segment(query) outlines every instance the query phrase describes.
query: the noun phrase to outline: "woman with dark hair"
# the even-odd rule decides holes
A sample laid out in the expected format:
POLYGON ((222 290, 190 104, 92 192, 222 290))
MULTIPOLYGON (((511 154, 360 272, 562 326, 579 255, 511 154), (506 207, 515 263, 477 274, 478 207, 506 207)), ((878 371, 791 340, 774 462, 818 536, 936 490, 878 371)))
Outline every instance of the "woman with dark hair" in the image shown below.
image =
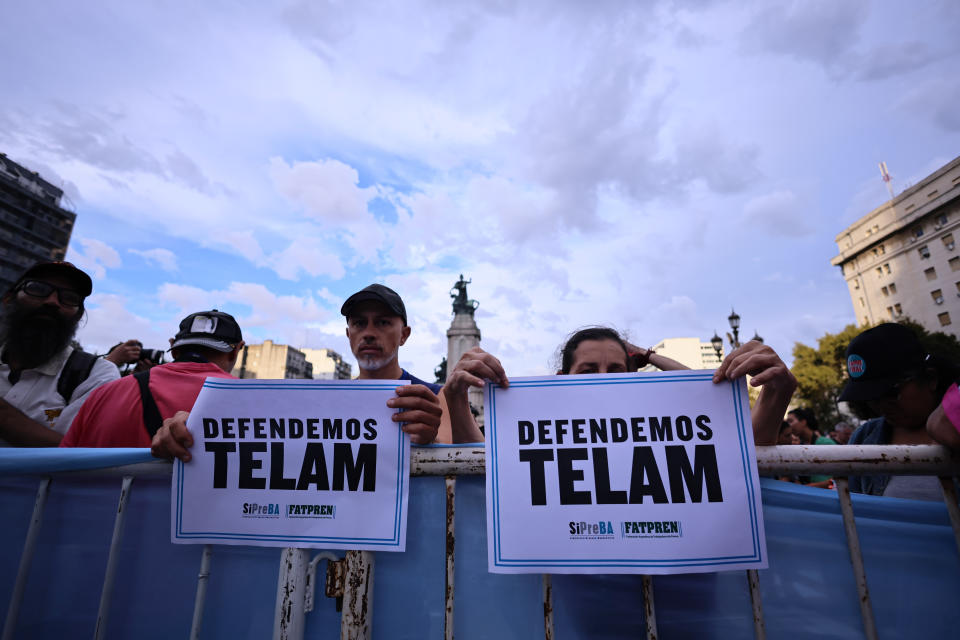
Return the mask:
MULTIPOLYGON (((864 331, 852 340, 847 349, 847 368, 849 379, 839 399, 852 403, 876 417, 865 422, 853 433, 848 444, 881 444, 910 445, 935 443, 926 430, 928 421, 936 411, 945 393, 957 377, 957 368, 953 364, 926 353, 912 330, 900 324, 886 323, 864 331)), ((938 482, 934 477, 877 475, 850 477, 850 490, 870 494, 932 500, 942 499, 938 482)))
MULTIPOLYGON (((756 341, 751 341, 730 353, 715 372, 713 381, 732 380, 744 375, 752 375, 751 386, 763 387, 752 411, 754 439, 757 444, 774 444, 785 412, 796 385, 796 380, 782 361, 771 348, 756 341)), ((629 372, 649 364, 663 370, 688 369, 680 363, 655 353, 652 349, 639 348, 625 341, 617 331, 607 327, 591 327, 574 332, 560 349, 558 375, 629 372)), ((467 399, 467 392, 470 387, 482 387, 486 379, 507 388, 509 381, 498 359, 479 348, 474 348, 464 354, 448 377, 442 391, 446 406, 440 434, 448 430, 469 435, 465 441, 483 441, 483 435, 477 426, 467 399)))

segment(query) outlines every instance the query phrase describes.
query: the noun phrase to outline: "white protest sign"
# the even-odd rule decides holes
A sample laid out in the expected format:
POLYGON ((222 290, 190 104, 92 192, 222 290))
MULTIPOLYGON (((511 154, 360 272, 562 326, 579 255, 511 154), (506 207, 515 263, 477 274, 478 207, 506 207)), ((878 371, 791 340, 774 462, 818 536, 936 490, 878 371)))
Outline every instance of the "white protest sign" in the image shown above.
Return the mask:
POLYGON ((409 438, 390 417, 396 411, 385 406, 403 381, 237 380, 208 377, 186 423, 194 439, 190 463, 175 462, 172 490, 171 536, 173 542, 400 551, 405 550, 409 463, 409 438))
POLYGON ((490 383, 486 388, 486 460, 488 560, 491 573, 681 573, 766 568, 767 562, 758 477, 745 381, 712 383, 712 370, 633 374, 584 375, 514 378, 506 390, 490 383))

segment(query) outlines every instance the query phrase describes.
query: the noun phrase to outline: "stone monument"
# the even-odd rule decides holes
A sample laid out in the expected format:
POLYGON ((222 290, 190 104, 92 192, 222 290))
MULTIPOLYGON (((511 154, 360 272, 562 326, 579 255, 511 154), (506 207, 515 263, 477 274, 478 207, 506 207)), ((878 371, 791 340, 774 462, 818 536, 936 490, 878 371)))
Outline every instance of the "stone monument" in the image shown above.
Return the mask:
MULTIPOLYGON (((473 280, 465 280, 462 274, 451 290, 450 295, 453 300, 453 309, 454 317, 450 327, 447 332, 448 342, 448 349, 446 361, 448 369, 452 369, 467 350, 480 345, 481 334, 474 317, 474 312, 479 305, 477 301, 468 299, 467 286, 473 280)), ((471 407, 477 417, 478 425, 483 426, 483 393, 481 389, 471 388, 468 394, 471 407)))

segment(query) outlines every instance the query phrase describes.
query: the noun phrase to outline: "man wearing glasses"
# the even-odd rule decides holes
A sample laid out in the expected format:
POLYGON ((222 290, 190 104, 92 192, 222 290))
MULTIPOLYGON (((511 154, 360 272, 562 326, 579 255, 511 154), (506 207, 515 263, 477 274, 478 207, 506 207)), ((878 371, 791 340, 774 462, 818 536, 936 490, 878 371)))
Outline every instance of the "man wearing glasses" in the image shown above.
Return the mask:
POLYGON ((42 262, 30 267, 0 299, 0 446, 57 446, 86 397, 95 388, 120 376, 117 368, 108 362, 72 348, 71 343, 84 310, 83 301, 92 292, 92 282, 88 275, 69 262, 42 262))

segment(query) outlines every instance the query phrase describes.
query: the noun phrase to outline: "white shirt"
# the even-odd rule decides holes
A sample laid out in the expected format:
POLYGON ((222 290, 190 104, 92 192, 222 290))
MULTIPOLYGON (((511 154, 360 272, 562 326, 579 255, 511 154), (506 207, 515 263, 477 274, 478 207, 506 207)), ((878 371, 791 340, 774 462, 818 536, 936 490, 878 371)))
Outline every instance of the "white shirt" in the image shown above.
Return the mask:
MULTIPOLYGON (((118 368, 112 363, 101 358, 96 360, 88 377, 74 390, 68 404, 57 390, 57 384, 62 370, 74 348, 69 346, 40 367, 22 370, 19 380, 12 386, 9 381, 10 367, 0 359, 0 397, 30 418, 61 434, 65 434, 88 394, 97 387, 120 377, 118 368)), ((10 446, 1 437, 0 446, 10 446)))

